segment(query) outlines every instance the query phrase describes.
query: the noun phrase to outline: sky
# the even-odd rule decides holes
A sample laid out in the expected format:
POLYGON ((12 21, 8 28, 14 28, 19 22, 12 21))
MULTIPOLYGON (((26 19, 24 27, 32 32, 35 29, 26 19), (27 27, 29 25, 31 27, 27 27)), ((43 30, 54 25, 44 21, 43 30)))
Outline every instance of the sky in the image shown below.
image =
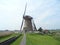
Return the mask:
POLYGON ((13 30, 17 30, 18 29, 19 31, 22 21, 23 17, 22 19, 24 11, 26 2, 27 2, 27 6, 26 15, 30 15, 29 16, 33 17, 33 19, 38 30, 39 27, 42 27, 44 29, 60 29, 60 0, 0 0, 0 30, 5 30, 6 29, 13 30))

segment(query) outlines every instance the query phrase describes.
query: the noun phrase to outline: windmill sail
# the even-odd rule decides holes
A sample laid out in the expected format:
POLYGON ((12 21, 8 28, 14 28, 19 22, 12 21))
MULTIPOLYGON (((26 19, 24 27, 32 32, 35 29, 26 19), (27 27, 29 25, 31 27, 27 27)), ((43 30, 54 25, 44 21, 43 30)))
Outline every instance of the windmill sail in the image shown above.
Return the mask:
POLYGON ((27 5, 27 4, 26 2, 25 9, 23 15, 24 16, 25 16, 27 5))
POLYGON ((35 25, 34 20, 33 21, 34 31, 38 30, 37 29, 35 25))
MULTIPOLYGON (((23 15, 23 17, 25 16, 27 5, 27 4, 26 2, 25 9, 23 15)), ((20 30, 22 30, 23 23, 24 19, 22 21, 22 22, 20 30)))

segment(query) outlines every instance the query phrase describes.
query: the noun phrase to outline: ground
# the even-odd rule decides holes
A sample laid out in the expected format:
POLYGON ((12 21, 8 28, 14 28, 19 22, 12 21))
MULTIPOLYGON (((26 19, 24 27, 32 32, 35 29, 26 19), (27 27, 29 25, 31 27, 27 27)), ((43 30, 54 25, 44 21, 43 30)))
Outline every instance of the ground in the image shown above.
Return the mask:
POLYGON ((27 34, 27 38, 26 45, 60 45, 60 41, 57 40, 50 36, 46 35, 34 34, 27 34))

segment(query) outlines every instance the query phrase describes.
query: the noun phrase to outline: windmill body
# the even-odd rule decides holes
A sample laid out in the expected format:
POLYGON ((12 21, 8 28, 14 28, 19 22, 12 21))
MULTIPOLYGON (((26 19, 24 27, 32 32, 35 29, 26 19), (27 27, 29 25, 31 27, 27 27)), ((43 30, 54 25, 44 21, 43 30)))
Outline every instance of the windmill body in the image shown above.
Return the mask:
POLYGON ((33 31, 32 20, 33 18, 30 16, 25 16, 23 17, 24 21, 24 25, 23 30, 28 31, 33 31))

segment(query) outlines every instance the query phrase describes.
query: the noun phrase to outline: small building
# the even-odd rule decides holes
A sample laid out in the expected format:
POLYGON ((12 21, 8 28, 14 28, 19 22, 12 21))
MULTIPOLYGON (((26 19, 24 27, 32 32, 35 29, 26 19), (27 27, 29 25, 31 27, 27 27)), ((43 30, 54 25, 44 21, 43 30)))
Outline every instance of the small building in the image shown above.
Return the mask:
POLYGON ((49 30, 45 30, 44 29, 43 33, 47 34, 51 32, 49 30))

